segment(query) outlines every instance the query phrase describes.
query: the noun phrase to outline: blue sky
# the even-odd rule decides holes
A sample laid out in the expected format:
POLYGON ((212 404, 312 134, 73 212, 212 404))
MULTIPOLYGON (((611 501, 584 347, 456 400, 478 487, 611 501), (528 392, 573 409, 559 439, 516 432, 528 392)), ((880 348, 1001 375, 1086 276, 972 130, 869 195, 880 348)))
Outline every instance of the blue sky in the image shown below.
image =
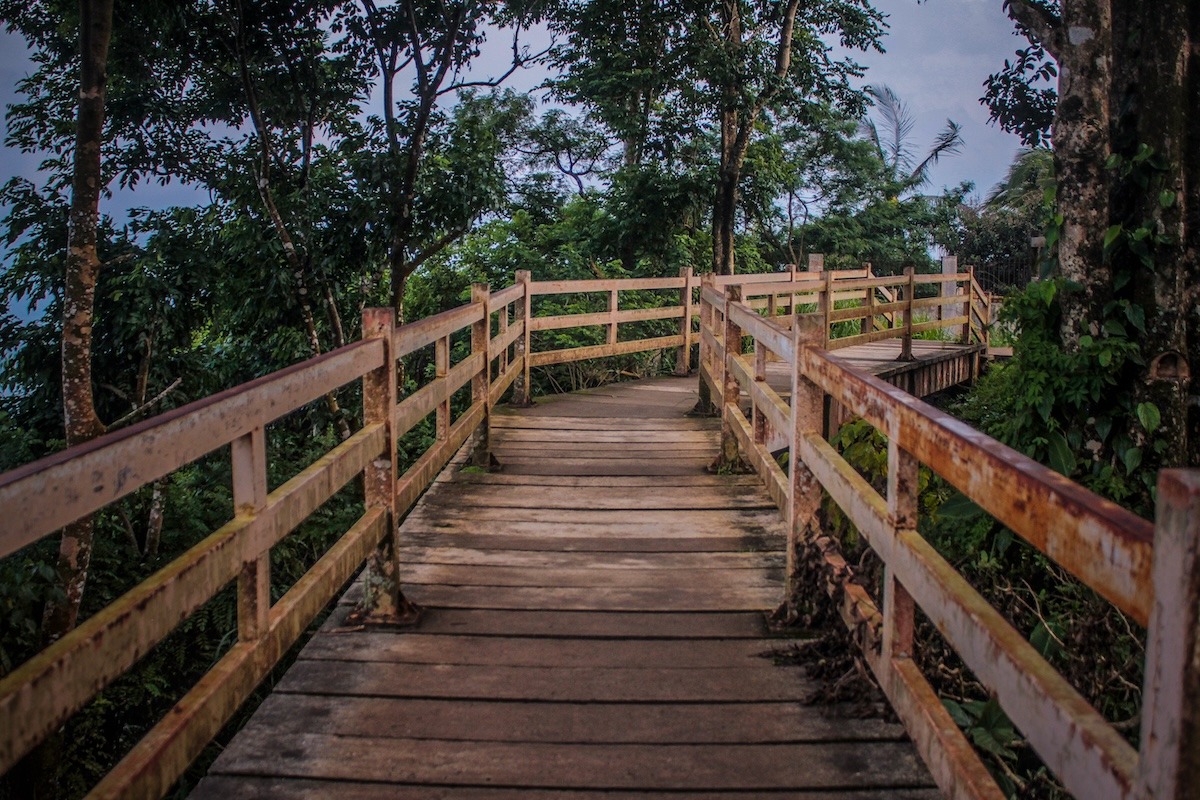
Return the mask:
MULTIPOLYGON (((962 154, 942 161, 932 172, 931 191, 967 180, 975 182, 977 194, 983 195, 1001 179, 1018 146, 1017 138, 987 124, 987 111, 977 100, 983 93, 983 82, 1021 42, 1012 35, 1012 26, 1001 9, 1001 0, 910 0, 875 0, 874 5, 889 17, 890 31, 885 42, 886 54, 864 54, 859 60, 869 68, 864 82, 889 85, 910 108, 917 120, 914 137, 918 151, 927 146, 949 117, 962 125, 965 144, 962 154)), ((5 107, 16 99, 15 84, 32 69, 21 39, 0 31, 0 101, 5 107)), ((146 182, 134 193, 122 192, 107 204, 110 213, 127 206, 160 206, 194 201, 195 193, 175 182, 164 189, 146 182)), ((17 174, 36 179, 39 158, 4 147, 0 152, 0 182, 17 174)), ((542 78, 537 74, 518 75, 511 85, 519 89, 529 89, 542 78)), ((498 40, 489 49, 500 60, 507 57, 505 40, 498 40)))

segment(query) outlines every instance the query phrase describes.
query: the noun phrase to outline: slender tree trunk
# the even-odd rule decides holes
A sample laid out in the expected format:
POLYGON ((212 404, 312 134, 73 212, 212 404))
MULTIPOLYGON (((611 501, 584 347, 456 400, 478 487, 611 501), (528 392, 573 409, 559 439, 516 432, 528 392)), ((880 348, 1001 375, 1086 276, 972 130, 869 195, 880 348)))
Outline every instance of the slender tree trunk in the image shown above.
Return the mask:
MULTIPOLYGON (((91 357, 95 290, 101 266, 97 250, 100 193, 102 188, 101 149, 105 108, 108 51, 112 30, 113 0, 81 0, 81 72, 76 143, 66 267, 62 352, 62 371, 65 429, 68 446, 75 446, 101 435, 105 429, 95 412, 91 357)), ((89 518, 65 527, 62 533, 57 571, 65 596, 62 602, 49 604, 44 615, 42 631, 44 640, 53 642, 75 626, 88 573, 93 540, 93 521, 89 518)))
MULTIPOLYGON (((1194 308, 1200 305, 1200 3, 1192 2, 1187 4, 1187 84, 1186 106, 1190 111, 1190 121, 1187 127, 1183 158, 1183 189, 1181 193, 1184 224, 1186 308, 1194 308)), ((1186 324, 1186 334, 1189 347, 1187 352, 1191 370, 1188 392, 1188 397, 1200 397, 1200 315, 1188 314, 1186 324)), ((1188 466, 1200 466, 1200 404, 1189 402, 1187 408, 1188 466)))

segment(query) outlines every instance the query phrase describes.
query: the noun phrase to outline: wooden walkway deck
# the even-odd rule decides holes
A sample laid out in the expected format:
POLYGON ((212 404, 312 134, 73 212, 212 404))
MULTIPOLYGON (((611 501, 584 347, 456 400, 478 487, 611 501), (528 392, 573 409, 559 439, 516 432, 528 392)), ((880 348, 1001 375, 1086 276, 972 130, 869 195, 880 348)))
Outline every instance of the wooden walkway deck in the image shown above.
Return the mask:
POLYGON ((417 631, 346 629, 340 613, 333 616, 195 790, 195 798, 527 798, 787 796, 849 800, 936 798, 930 778, 898 724, 845 718, 801 702, 814 689, 797 666, 776 666, 770 655, 789 644, 767 634, 762 613, 780 600, 782 521, 755 476, 714 476, 703 470, 717 449, 718 421, 684 417, 695 401, 695 379, 657 379, 558 398, 496 417, 492 448, 505 469, 493 474, 449 469, 404 523, 407 593, 428 609, 417 631))

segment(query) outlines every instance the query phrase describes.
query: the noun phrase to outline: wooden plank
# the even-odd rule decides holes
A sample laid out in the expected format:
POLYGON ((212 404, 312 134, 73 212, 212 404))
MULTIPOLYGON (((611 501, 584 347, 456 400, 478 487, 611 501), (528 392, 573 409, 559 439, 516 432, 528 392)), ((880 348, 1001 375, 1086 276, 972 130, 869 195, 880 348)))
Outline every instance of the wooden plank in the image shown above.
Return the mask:
POLYGON ((684 279, 677 277, 662 278, 573 280, 553 281, 533 281, 528 285, 533 296, 572 293, 607 292, 612 291, 681 289, 684 285, 684 279))
POLYGON ((442 484, 426 501, 430 514, 436 514, 439 505, 485 504, 493 508, 520 508, 602 510, 674 509, 682 506, 691 509, 772 508, 770 499, 754 493, 750 495, 705 493, 683 499, 676 493, 650 489, 637 490, 630 487, 618 494, 603 488, 579 488, 569 493, 547 493, 520 487, 502 487, 472 486, 462 492, 453 484, 442 484))
MULTIPOLYGON (((272 777, 211 775, 201 781, 189 797, 193 800, 323 800, 335 796, 341 800, 649 800, 662 797, 661 792, 568 790, 523 788, 505 789, 458 786, 424 786, 331 780, 297 779, 272 777)), ((805 791, 803 800, 941 800, 941 795, 934 789, 886 789, 805 791)), ((671 796, 683 800, 729 800, 730 794, 701 791, 672 791, 671 796)))
POLYGON ((650 639, 615 641, 592 638, 570 639, 449 635, 428 635, 417 632, 368 631, 347 635, 325 632, 314 637, 304 649, 300 657, 308 660, 492 667, 547 667, 563 669, 635 667, 639 669, 686 667, 690 669, 709 668, 777 669, 772 659, 778 654, 786 654, 791 640, 751 639, 720 640, 650 639))
POLYGON ((640 418, 618 417, 602 418, 559 416, 520 416, 497 409, 493 418, 493 429, 544 430, 613 430, 630 431, 645 430, 674 431, 719 430, 719 423, 715 419, 693 418, 640 418))
POLYGON ((393 335, 393 351, 398 358, 458 331, 468 327, 483 317, 484 311, 482 304, 467 304, 397 328, 393 335))
POLYGON ((455 546, 454 540, 446 537, 437 546, 401 547, 397 555, 402 563, 432 565, 506 566, 544 569, 552 572, 559 569, 572 568, 602 571, 614 569, 631 570, 647 569, 656 570, 684 569, 688 570, 709 569, 772 569, 782 565, 782 555, 757 552, 607 553, 569 553, 538 551, 485 550, 455 546))
POLYGON ((685 593, 701 586, 715 592, 723 589, 776 591, 782 579, 780 569, 745 570, 741 569, 725 570, 707 567, 694 569, 679 568, 663 570, 649 568, 629 570, 621 569, 594 570, 564 567, 554 570, 504 566, 471 566, 409 563, 401 567, 402 583, 406 586, 503 587, 526 589, 582 589, 593 588, 608 591, 653 589, 668 593, 676 592, 685 593))
POLYGON ((551 365, 598 358, 602 358, 658 349, 671 348, 681 345, 683 337, 677 334, 669 336, 628 341, 609 344, 536 352, 528 355, 530 366, 534 367, 551 365))
POLYGON ((631 487, 636 488, 653 487, 664 488, 672 487, 699 492, 712 490, 743 491, 752 490, 760 485, 759 479, 752 475, 708 475, 674 476, 662 478, 649 476, 531 476, 501 472, 460 472, 453 475, 453 482, 466 485, 527 486, 556 487, 606 487, 613 490, 631 487))
POLYGON ((876 719, 855 720, 853 726, 835 717, 814 713, 810 707, 794 703, 733 703, 717 705, 613 703, 609 704, 497 702, 470 700, 422 700, 294 695, 268 697, 246 730, 256 738, 317 732, 341 736, 361 736, 365 729, 378 738, 555 743, 568 731, 574 743, 678 744, 695 743, 759 744, 834 741, 876 742, 902 740, 902 727, 876 719))
POLYGON ((526 286, 522 283, 514 283, 513 285, 491 293, 489 300, 489 304, 493 311, 501 309, 502 307, 510 305, 523 297, 526 286))
POLYGON ((574 639, 588 637, 608 640, 619 638, 623 640, 677 638, 688 640, 746 638, 760 639, 767 634, 764 616, 758 611, 746 612, 728 611, 689 613, 685 612, 650 612, 476 609, 470 610, 429 606, 421 622, 421 633, 427 635, 440 634, 507 637, 530 636, 574 639))
POLYGON ((543 317, 535 317, 531 322, 531 330, 539 331, 604 325, 611 324, 614 318, 618 324, 650 320, 682 318, 684 311, 681 306, 664 306, 658 307, 618 310, 614 315, 607 311, 583 314, 571 314, 543 317))
POLYGON ((551 536, 556 525, 561 535, 570 535, 574 531, 586 531, 589 536, 597 536, 597 526, 607 527, 613 536, 625 534, 656 533, 662 537, 710 535, 734 537, 750 532, 771 533, 782 530, 782 521, 775 509, 715 509, 705 510, 651 509, 632 511, 621 510, 516 508, 458 508, 447 506, 432 513, 426 508, 417 508, 405 520, 402 529, 421 528, 428 530, 448 529, 458 522, 475 523, 477 531, 482 526, 498 533, 501 529, 500 522, 510 521, 514 526, 548 524, 549 529, 528 528, 540 535, 551 536))
POLYGON ((852 782, 865 787, 918 786, 928 780, 908 743, 875 742, 868 757, 857 744, 666 745, 651 747, 645 745, 441 742, 434 740, 337 737, 318 733, 248 739, 238 751, 224 751, 212 769, 225 774, 256 773, 258 763, 269 758, 280 773, 295 776, 404 782, 421 781, 446 785, 479 785, 491 783, 507 786, 558 788, 752 790, 840 788, 852 782))
POLYGON ((564 442, 583 445, 591 443, 668 443, 707 443, 719 441, 718 431, 703 430, 681 431, 648 430, 630 431, 608 430, 585 430, 577 431, 546 429, 534 431, 528 431, 516 429, 498 429, 493 432, 493 438, 497 443, 514 442, 564 442))
POLYGON ((729 316, 731 321, 742 329, 744 335, 748 335, 763 343, 768 349, 785 362, 790 363, 794 357, 794 348, 788 332, 750 310, 740 303, 733 303, 730 307, 729 316))
MULTIPOLYGON (((415 546, 436 546, 444 543, 463 548, 485 551, 532 551, 548 553, 623 553, 631 554, 682 553, 772 552, 780 549, 779 536, 770 537, 752 534, 709 536, 681 536, 663 537, 650 530, 644 535, 611 536, 598 529, 593 536, 580 535, 551 538, 539 535, 537 529, 513 528, 516 533, 476 533, 481 526, 461 523, 457 530, 443 530, 436 533, 424 532, 418 529, 406 529, 403 539, 415 546)), ((556 525, 543 523, 542 530, 555 531, 556 525)))
POLYGON ((522 610, 555 609, 559 610, 666 611, 739 611, 768 610, 778 605, 782 592, 778 587, 697 587, 668 590, 652 587, 613 588, 501 587, 418 585, 408 587, 413 601, 421 605, 449 608, 480 608, 522 610))
POLYGON ((668 460, 650 463, 637 459, 530 459, 508 458, 503 468, 515 470, 531 475, 565 475, 588 476, 621 475, 686 475, 703 473, 711 459, 679 460, 668 460))
POLYGON ((700 702, 800 702, 812 692, 799 667, 748 669, 740 667, 695 668, 683 667, 583 667, 568 669, 549 667, 507 667, 493 665, 484 670, 465 665, 393 664, 382 662, 342 662, 299 659, 274 690, 287 694, 436 699, 440 698, 556 702, 648 702, 671 703, 700 702))
POLYGON ((698 460, 711 459, 715 450, 713 445, 702 443, 647 445, 623 445, 616 443, 592 443, 586 446, 587 453, 581 457, 579 445, 560 442, 538 445, 531 443, 509 444, 493 446, 492 451, 498 455, 507 454, 517 458, 529 458, 540 457, 549 459, 562 458, 575 459, 584 458, 602 460, 610 458, 633 459, 683 459, 698 460))
POLYGON ((8 555, 57 529, 113 502, 249 432, 360 377, 378 366, 383 356, 383 343, 366 339, 185 406, 12 470, 0 476, 0 509, 20 509, 20 513, 7 513, 0 531, 0 557, 8 555))

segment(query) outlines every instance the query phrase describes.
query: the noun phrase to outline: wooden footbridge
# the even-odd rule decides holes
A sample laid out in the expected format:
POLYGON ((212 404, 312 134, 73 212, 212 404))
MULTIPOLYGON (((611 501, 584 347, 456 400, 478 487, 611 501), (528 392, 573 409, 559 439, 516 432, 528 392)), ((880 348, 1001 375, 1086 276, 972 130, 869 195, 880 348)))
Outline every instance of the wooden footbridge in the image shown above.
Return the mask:
POLYGON ((1197 598, 1200 594, 1200 477, 1182 471, 1160 476, 1158 523, 1144 522, 917 400, 976 374, 988 320, 986 301, 970 275, 882 278, 860 273, 800 273, 697 280, 689 272, 667 280, 534 282, 527 273, 498 293, 477 285, 468 305, 395 329, 388 311, 367 311, 362 341, 0 477, 1 557, 227 444, 231 446, 235 517, 180 558, 0 681, 0 771, 8 769, 217 592, 237 584, 238 641, 96 788, 94 797, 162 796, 325 607, 342 598, 265 702, 215 761, 195 797, 522 798, 784 796, 835 798, 999 797, 1001 792, 912 659, 914 614, 919 608, 1003 707, 1067 790, 1081 798, 1184 798, 1199 784, 1197 598), (928 465, 1010 528, 1150 630, 1140 750, 1136 750, 925 542, 916 528, 917 464, 928 465), (798 668, 774 663, 790 642, 768 631, 764 612, 786 611, 805 590, 803 574, 828 591, 900 721, 852 719, 803 704, 812 687, 798 668), (303 472, 268 492, 264 428, 282 415, 361 378, 364 398, 363 427, 303 472), (364 514, 300 581, 273 603, 269 592, 270 548, 358 475, 365 489, 364 514), (608 355, 674 351, 678 375, 530 402, 535 369, 608 355), (888 436, 888 487, 881 496, 827 444, 829 426, 847 415, 861 416, 888 436), (818 524, 821 491, 842 506, 886 566, 882 586, 863 585, 818 524), (396 396, 396 361, 424 348, 432 349, 435 376, 412 395, 396 396), (430 417, 435 441, 408 469, 399 470, 396 439, 430 417), (601 342, 563 350, 548 348, 544 331, 591 330, 601 342), (559 314, 556 298, 599 294, 594 312, 559 314), (952 332, 922 351, 922 331, 952 332), (688 415, 708 400, 719 416, 688 415), (700 380, 687 378, 696 343, 700 380), (750 475, 708 468, 750 464, 750 475))

